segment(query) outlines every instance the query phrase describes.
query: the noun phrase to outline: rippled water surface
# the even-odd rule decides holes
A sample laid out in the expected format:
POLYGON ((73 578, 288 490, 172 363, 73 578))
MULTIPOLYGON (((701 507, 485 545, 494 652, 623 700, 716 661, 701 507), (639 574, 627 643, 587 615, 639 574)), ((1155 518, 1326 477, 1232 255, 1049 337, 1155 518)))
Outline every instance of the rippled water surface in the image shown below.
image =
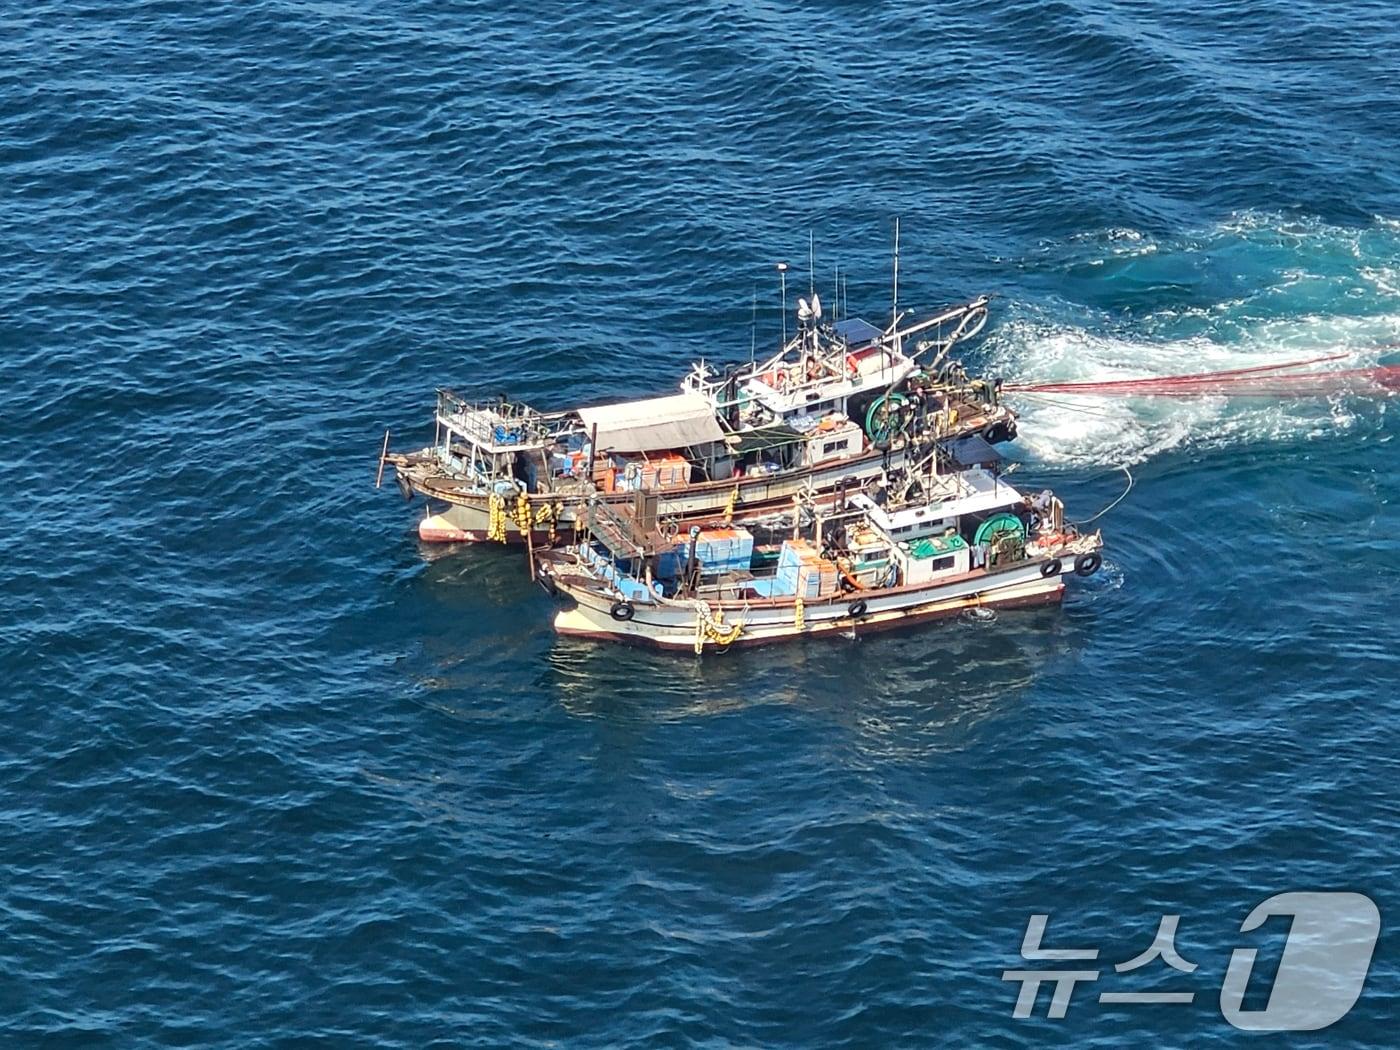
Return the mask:
POLYGON ((735 362, 778 338, 774 261, 790 259, 800 288, 812 230, 820 290, 846 271, 852 312, 887 312, 890 220, 903 217, 902 300, 916 308, 986 291, 1000 296, 972 363, 1021 380, 1161 375, 1353 350, 1363 362, 1393 362, 1400 334, 1400 37, 1391 3, 1298 1, 858 3, 98 3, 37 1, 0 12, 0 299, 5 501, 0 990, 6 1046, 850 1046, 1248 1043, 1220 1017, 1218 987, 1248 909, 1279 890, 1344 888, 1372 895, 1386 921, 1368 987, 1347 1019, 1288 1045, 1393 1043, 1398 805, 1396 406, 1368 399, 1275 403, 1024 400, 1019 480, 1056 485, 1081 517, 1136 486, 1105 520, 1107 566, 1058 609, 699 661, 555 639, 548 604, 506 551, 419 547, 413 510, 372 481, 381 436, 425 442, 434 385, 500 389, 544 403, 663 392, 694 355, 735 362), (1021 935, 1031 913, 1050 913, 1050 946, 1100 946, 1107 976, 1078 990, 1065 1020, 1012 1020, 1021 935), (1182 915, 1176 947, 1199 970, 1114 976, 1110 966, 1145 949, 1163 912, 1182 915), (1096 991, 1184 987, 1192 1005, 1099 1005, 1096 991))

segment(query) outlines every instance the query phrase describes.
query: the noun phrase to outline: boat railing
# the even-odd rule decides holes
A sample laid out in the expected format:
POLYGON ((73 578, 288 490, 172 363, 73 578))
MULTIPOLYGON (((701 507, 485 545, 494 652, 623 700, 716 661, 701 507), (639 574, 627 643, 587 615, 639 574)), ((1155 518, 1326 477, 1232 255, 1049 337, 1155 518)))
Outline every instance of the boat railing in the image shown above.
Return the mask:
POLYGON ((510 404, 502 401, 474 402, 446 389, 437 391, 437 418, 441 425, 472 443, 491 451, 508 451, 515 447, 529 447, 544 444, 552 437, 551 419, 526 406, 510 404))
POLYGON ((650 538, 630 509, 624 505, 616 507, 596 497, 588 501, 587 508, 589 531, 616 555, 631 557, 646 557, 650 543, 650 538))

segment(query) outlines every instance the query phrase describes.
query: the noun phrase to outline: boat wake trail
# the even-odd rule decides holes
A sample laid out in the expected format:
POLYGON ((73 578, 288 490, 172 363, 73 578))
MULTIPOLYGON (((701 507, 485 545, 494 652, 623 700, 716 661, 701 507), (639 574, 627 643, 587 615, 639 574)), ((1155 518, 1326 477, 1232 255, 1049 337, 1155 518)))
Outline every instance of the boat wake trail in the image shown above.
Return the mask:
POLYGON ((1400 224, 1382 220, 1357 230, 1318 222, 1252 214, 1234 218, 1203 234, 1160 242, 1134 231, 1112 230, 1046 248, 1021 264, 1028 273, 1050 271, 1058 288, 1071 287, 1075 302, 1014 303, 986 345, 991 370, 1006 377, 1009 398, 1023 416, 1021 450, 1043 465, 1134 464, 1172 450, 1320 438, 1382 420, 1400 357, 1400 224), (1299 361, 1307 366, 1291 373, 1283 367, 1299 361))

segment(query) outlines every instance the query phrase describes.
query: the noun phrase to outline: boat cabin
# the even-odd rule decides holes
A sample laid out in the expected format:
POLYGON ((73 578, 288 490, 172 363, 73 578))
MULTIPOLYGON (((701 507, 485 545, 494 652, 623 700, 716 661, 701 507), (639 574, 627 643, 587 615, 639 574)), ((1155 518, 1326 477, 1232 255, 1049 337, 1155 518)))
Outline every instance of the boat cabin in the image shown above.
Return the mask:
POLYGON ((927 479, 921 499, 905 507, 889 507, 864 492, 850 497, 847 505, 864 512, 870 536, 854 549, 857 554, 856 571, 865 572, 867 558, 877 565, 887 560, 894 565, 901 580, 908 583, 924 582, 941 574, 957 574, 1019 556, 1016 547, 1024 545, 1027 528, 1021 516, 1027 504, 1025 496, 994 473, 979 467, 927 479))
POLYGON ((446 389, 437 391, 435 450, 439 463, 451 473, 490 481, 498 479, 523 479, 547 464, 547 450, 555 441, 550 418, 524 406, 512 404, 503 398, 489 403, 473 403, 446 389))

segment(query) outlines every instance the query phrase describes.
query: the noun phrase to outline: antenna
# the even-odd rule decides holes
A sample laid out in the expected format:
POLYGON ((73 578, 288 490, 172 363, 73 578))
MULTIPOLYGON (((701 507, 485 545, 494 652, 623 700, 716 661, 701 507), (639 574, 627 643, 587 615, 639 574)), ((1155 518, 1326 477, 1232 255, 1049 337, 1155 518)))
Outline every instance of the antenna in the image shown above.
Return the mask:
POLYGON ((751 341, 750 366, 754 366, 756 351, 756 315, 757 285, 755 281, 752 292, 751 317, 751 341))
POLYGON ((785 351, 787 344, 786 311, 786 298, 785 275, 788 269, 788 264, 785 262, 778 262, 777 267, 780 277, 780 281, 782 304, 782 347, 785 351))
POLYGON ((898 329, 898 299, 899 263, 900 219, 896 215, 894 230, 893 285, 892 324, 891 329, 894 336, 894 347, 896 354, 901 351, 898 329))
POLYGON ((814 231, 809 227, 809 301, 815 294, 814 279, 815 281, 814 248, 814 231))

